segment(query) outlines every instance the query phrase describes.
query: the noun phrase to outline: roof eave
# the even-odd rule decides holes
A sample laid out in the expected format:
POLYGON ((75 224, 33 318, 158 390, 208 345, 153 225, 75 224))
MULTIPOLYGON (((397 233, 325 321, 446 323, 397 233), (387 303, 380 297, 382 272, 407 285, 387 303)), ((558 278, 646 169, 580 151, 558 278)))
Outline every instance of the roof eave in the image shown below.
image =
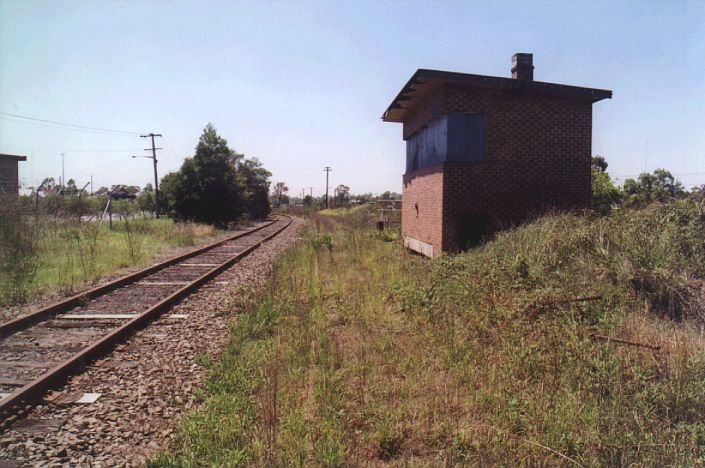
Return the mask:
POLYGON ((27 156, 18 155, 4 154, 0 154, 0 160, 4 160, 21 161, 25 161, 27 160, 27 156))
POLYGON ((416 97, 408 94, 414 91, 413 86, 417 84, 425 84, 431 82, 443 84, 455 84, 482 89, 512 92, 517 91, 548 95, 570 99, 588 100, 594 103, 604 99, 612 99, 612 90, 580 87, 555 83, 532 81, 522 81, 510 78, 479 75, 424 69, 418 69, 412 76, 385 111, 381 117, 383 121, 392 122, 403 122, 404 115, 409 108, 401 107, 400 102, 412 100, 416 97), (402 109, 401 115, 397 117, 391 115, 394 109, 402 109))

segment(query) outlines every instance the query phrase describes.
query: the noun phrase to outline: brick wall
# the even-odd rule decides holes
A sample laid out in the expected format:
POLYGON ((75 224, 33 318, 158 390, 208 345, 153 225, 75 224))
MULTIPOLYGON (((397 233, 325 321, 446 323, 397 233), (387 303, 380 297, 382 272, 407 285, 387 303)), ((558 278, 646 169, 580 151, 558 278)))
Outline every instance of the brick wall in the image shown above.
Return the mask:
POLYGON ((403 179, 402 232, 404 236, 408 236, 429 244, 433 246, 434 256, 442 251, 443 243, 442 235, 443 191, 443 180, 442 165, 437 165, 405 175, 403 179))
POLYGON ((416 173, 404 175, 403 233, 416 233, 427 235, 440 229, 442 250, 453 251, 458 248, 458 219, 465 214, 488 214, 493 230, 505 227, 550 209, 568 209, 588 206, 591 198, 590 171, 591 152, 592 102, 583 100, 483 91, 447 85, 441 92, 427 98, 426 103, 404 122, 404 135, 405 139, 444 113, 455 112, 484 113, 486 125, 485 161, 478 163, 447 163, 435 168, 433 183, 417 183, 407 189, 407 180, 415 180, 416 173), (442 200, 442 218, 440 213, 427 217, 412 217, 414 198, 428 197, 442 200), (431 222, 437 223, 440 218, 442 223, 433 227, 420 225, 431 222), (412 198, 407 204, 407 191, 412 198))
POLYGON ((18 194, 18 162, 14 160, 0 160, 0 194, 18 194))

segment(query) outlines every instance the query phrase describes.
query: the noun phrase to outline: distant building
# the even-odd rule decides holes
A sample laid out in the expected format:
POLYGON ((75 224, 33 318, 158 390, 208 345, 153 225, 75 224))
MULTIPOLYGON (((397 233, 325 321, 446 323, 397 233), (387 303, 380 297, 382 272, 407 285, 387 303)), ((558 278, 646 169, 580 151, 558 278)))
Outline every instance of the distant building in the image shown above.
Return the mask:
POLYGON ((403 123, 403 137, 406 142, 406 171, 403 177, 402 235, 407 247, 431 257, 464 249, 476 244, 493 231, 509 226, 548 209, 569 209, 589 206, 591 199, 591 169, 592 104, 612 96, 612 91, 533 81, 533 54, 518 53, 513 56, 512 78, 507 78, 422 69, 417 70, 382 116, 383 121, 403 123))
POLYGON ((17 196, 19 192, 18 161, 26 161, 26 156, 11 155, 5 154, 0 154, 0 196, 5 195, 10 195, 17 196))

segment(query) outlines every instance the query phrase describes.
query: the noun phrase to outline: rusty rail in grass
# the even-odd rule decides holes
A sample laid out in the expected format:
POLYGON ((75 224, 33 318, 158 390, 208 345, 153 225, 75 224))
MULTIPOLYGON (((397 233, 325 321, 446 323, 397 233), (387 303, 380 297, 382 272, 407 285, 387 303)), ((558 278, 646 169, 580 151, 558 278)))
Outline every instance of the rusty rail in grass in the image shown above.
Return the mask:
MULTIPOLYGON (((43 398, 45 392, 64 383, 69 376, 79 372, 92 361, 101 356, 110 352, 116 344, 126 339, 135 331, 144 327, 151 321, 206 282, 222 272, 288 227, 292 223, 289 216, 285 225, 218 265, 129 321, 106 335, 96 342, 49 370, 33 381, 20 388, 0 402, 0 429, 4 429, 20 415, 30 409, 32 405, 43 398)), ((193 252, 201 253, 231 240, 235 240, 256 232, 275 223, 275 221, 210 245, 187 254, 175 257, 160 264, 90 291, 96 298, 118 287, 138 280, 166 266, 170 266, 194 255, 193 252)), ((84 293, 41 310, 30 316, 36 321, 64 310, 71 304, 77 304, 79 300, 88 294, 84 293)), ((21 324, 31 324, 36 322, 30 321, 18 322, 13 320, 15 329, 22 329, 21 324)))
POLYGON ((627 340, 598 334, 594 333, 590 333, 589 337, 595 340, 599 341, 612 342, 625 345, 650 349, 658 352, 661 348, 659 345, 655 345, 627 340))
POLYGON ((549 307, 553 307, 564 304, 575 303, 598 301, 603 299, 602 294, 596 294, 594 295, 575 297, 563 297, 541 302, 537 303, 531 304, 526 308, 526 312, 530 314, 530 317, 536 318, 543 309, 549 307))

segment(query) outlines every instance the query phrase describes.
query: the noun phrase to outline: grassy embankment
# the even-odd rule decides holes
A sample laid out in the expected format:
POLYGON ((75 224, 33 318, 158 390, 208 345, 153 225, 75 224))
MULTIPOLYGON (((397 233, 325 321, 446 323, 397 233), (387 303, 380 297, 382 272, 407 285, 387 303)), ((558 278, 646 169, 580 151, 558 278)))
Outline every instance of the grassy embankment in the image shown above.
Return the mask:
POLYGON ((333 216, 344 216, 360 214, 365 213, 370 211, 370 205, 363 204, 351 207, 344 207, 324 209, 318 212, 319 214, 333 216))
POLYGON ((6 227, 2 232, 3 250, 0 260, 5 273, 1 279, 0 304, 9 304, 21 301, 56 290, 69 293, 79 286, 124 267, 144 265, 155 256, 176 247, 193 245, 211 239, 216 233, 211 226, 192 223, 175 223, 169 219, 147 219, 113 220, 113 230, 109 229, 107 221, 101 225, 97 222, 78 223, 57 218, 44 217, 39 219, 22 219, 17 228, 6 227))
POLYGON ((231 328, 231 341, 222 358, 211 364, 201 408, 187 415, 172 450, 151 461, 156 465, 184 466, 255 464, 295 465, 432 464, 479 464, 692 465, 705 463, 705 339, 703 332, 702 278, 705 274, 705 218, 702 207, 686 200, 639 210, 621 210, 603 218, 571 215, 550 216, 500 235, 488 244, 461 255, 431 261, 403 252, 398 244, 345 218, 315 217, 304 241, 280 259, 268 291, 254 295, 235 290, 227 310, 241 313, 231 328), (661 347, 657 350, 594 339, 594 333, 661 347), (569 302, 565 300, 600 295, 602 300, 569 302))

